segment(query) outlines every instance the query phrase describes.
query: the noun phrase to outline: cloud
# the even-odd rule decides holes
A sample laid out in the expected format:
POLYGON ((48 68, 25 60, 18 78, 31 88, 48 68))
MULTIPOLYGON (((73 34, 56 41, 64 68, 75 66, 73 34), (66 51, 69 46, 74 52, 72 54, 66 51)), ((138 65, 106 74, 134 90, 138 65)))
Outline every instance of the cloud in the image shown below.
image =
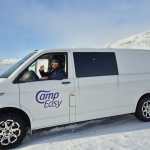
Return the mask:
POLYGON ((44 38, 47 41, 46 39, 49 39, 53 41, 57 41, 57 46, 55 47, 99 47, 103 46, 106 41, 112 39, 114 35, 113 30, 112 32, 113 27, 109 25, 113 24, 112 19, 114 14, 105 12, 104 10, 99 12, 92 10, 95 8, 90 8, 89 7, 90 11, 84 8, 80 8, 76 9, 72 7, 69 7, 65 6, 63 10, 55 9, 51 9, 47 6, 43 5, 40 4, 42 3, 34 3, 28 7, 25 7, 20 9, 16 11, 16 15, 15 19, 18 26, 25 27, 23 28, 29 31, 30 31, 36 35, 34 36, 39 36, 44 38))
POLYGON ((101 0, 103 1, 95 0, 49 0, 20 0, 12 0, 14 1, 6 0, 0 0, 0 22, 1 20, 0 29, 0 41, 4 40, 3 48, 8 49, 10 45, 15 49, 32 49, 60 47, 103 47, 106 43, 115 41, 119 39, 144 30, 148 30, 150 23, 149 19, 150 15, 149 6, 150 2, 146 0, 141 1, 139 0, 123 0, 125 1, 117 0, 101 0), (5 41, 11 43, 6 46, 5 41))

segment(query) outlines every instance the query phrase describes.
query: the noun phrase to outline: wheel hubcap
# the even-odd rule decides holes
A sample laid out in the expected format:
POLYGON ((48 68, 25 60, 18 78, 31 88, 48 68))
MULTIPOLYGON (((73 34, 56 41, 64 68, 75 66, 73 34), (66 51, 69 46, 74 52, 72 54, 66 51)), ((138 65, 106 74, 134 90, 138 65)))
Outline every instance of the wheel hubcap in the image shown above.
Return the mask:
POLYGON ((11 144, 15 143, 18 139, 19 135, 20 137, 21 132, 19 123, 16 122, 12 120, 8 120, 0 122, 0 141, 1 145, 6 146, 10 144, 11 144))
POLYGON ((144 101, 142 108, 142 110, 143 116, 147 118, 148 120, 150 117, 150 100, 145 102, 144 101))

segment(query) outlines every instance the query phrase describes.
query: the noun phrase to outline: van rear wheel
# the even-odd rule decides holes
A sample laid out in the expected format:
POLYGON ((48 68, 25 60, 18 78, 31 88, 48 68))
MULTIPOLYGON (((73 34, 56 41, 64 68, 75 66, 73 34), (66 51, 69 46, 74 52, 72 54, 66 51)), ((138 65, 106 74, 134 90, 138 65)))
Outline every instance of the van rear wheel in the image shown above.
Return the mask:
POLYGON ((135 115, 138 119, 146 122, 150 121, 150 95, 146 95, 148 96, 143 96, 138 103, 137 106, 136 110, 135 115))
POLYGON ((23 140, 27 132, 27 127, 25 126, 25 122, 22 120, 20 116, 19 116, 15 113, 5 113, 7 112, 0 114, 0 149, 8 149, 17 147, 23 140))

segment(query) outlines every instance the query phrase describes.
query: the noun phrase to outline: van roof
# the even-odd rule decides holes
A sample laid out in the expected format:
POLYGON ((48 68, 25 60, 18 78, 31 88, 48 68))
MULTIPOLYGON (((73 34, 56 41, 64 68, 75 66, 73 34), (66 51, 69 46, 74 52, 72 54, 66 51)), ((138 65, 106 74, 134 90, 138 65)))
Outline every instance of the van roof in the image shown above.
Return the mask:
POLYGON ((53 52, 57 51, 62 52, 66 51, 81 52, 91 52, 89 51, 98 52, 111 52, 126 51, 150 51, 150 48, 149 50, 147 49, 135 49, 121 48, 63 48, 61 49, 48 49, 34 50, 37 51, 39 53, 53 52))

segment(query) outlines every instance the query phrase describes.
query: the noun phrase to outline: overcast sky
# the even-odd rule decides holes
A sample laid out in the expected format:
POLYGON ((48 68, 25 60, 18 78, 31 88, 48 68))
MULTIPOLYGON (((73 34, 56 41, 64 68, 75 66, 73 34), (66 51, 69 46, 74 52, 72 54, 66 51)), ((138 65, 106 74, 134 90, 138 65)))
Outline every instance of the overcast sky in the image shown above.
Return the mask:
POLYGON ((0 58, 21 57, 31 51, 35 49, 54 48, 77 47, 102 47, 109 43, 129 36, 133 34, 141 32, 150 30, 150 0, 0 0, 0 58))

